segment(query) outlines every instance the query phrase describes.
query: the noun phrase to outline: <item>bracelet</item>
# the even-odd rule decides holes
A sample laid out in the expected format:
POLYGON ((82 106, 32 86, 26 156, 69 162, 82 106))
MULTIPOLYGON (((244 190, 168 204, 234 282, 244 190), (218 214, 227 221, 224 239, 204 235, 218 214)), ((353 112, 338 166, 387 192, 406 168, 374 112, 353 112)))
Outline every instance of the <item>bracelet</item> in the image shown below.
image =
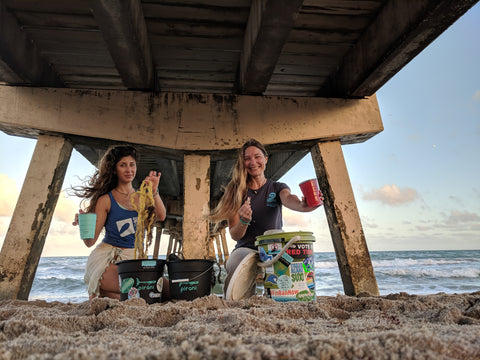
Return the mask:
POLYGON ((250 221, 248 222, 244 221, 240 216, 240 222, 244 225, 248 225, 246 226, 250 225, 250 221))
POLYGON ((158 189, 157 189, 152 193, 152 197, 155 197, 158 193, 158 189))

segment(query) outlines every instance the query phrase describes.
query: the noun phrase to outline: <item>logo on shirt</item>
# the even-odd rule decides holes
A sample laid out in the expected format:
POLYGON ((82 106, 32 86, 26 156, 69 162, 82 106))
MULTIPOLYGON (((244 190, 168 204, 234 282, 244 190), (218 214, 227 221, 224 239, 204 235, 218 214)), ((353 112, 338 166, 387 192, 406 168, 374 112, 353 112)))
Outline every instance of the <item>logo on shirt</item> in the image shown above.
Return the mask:
POLYGON ((268 196, 267 201, 267 206, 270 207, 274 208, 278 206, 277 197, 276 199, 276 194, 275 192, 271 192, 268 196))
POLYGON ((135 234, 136 231, 135 226, 137 222, 138 217, 133 217, 135 218, 131 218, 117 221, 116 223, 118 232, 119 232, 120 237, 125 237, 132 234, 135 234))

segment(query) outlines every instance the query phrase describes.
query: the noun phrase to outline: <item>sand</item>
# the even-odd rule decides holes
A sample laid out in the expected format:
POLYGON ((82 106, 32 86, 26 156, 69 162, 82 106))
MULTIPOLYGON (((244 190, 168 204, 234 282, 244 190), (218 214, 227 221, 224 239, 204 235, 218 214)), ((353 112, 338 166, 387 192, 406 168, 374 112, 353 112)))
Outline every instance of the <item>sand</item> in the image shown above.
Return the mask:
POLYGON ((480 291, 472 294, 441 294, 420 296, 403 293, 383 296, 349 296, 320 297, 317 301, 281 303, 258 296, 243 301, 227 302, 213 295, 189 302, 183 301, 147 305, 142 298, 121 302, 109 299, 96 299, 77 304, 67 304, 56 302, 7 300, 0 302, 0 359, 469 359, 480 359, 480 291))

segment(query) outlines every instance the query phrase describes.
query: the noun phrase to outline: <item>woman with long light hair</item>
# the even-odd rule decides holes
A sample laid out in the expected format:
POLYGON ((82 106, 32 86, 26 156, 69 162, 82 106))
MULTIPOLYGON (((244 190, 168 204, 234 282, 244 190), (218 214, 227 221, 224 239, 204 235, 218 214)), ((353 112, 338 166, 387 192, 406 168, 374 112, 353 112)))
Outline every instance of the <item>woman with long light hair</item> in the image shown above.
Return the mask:
MULTIPOLYGON (((226 264, 227 275, 224 288, 225 293, 234 272, 244 258, 256 252, 255 241, 257 236, 262 235, 266 230, 281 229, 283 225, 282 218, 282 205, 292 210, 302 212, 311 212, 319 206, 309 207, 304 198, 300 200, 296 195, 292 194, 289 187, 284 183, 276 182, 266 178, 264 173, 268 159, 268 154, 264 146, 258 140, 250 139, 240 149, 236 163, 233 169, 231 181, 226 186, 224 194, 216 207, 211 214, 211 221, 218 224, 224 220, 228 221, 229 234, 237 243, 226 264)), ((255 279, 251 279, 251 282, 247 296, 255 295, 255 279)))

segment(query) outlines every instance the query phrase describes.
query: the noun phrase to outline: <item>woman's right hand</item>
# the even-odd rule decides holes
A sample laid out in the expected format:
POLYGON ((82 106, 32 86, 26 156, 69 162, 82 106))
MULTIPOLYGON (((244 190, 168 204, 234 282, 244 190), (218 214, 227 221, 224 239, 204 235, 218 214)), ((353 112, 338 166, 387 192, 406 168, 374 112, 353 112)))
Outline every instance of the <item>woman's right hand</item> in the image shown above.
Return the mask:
POLYGON ((80 208, 79 213, 76 213, 75 216, 74 221, 72 223, 73 226, 77 226, 79 223, 78 218, 78 214, 81 213, 86 213, 81 209, 80 208))
POLYGON ((238 212, 240 219, 248 223, 251 221, 252 217, 252 211, 250 203, 250 197, 247 198, 247 199, 241 207, 238 212))

